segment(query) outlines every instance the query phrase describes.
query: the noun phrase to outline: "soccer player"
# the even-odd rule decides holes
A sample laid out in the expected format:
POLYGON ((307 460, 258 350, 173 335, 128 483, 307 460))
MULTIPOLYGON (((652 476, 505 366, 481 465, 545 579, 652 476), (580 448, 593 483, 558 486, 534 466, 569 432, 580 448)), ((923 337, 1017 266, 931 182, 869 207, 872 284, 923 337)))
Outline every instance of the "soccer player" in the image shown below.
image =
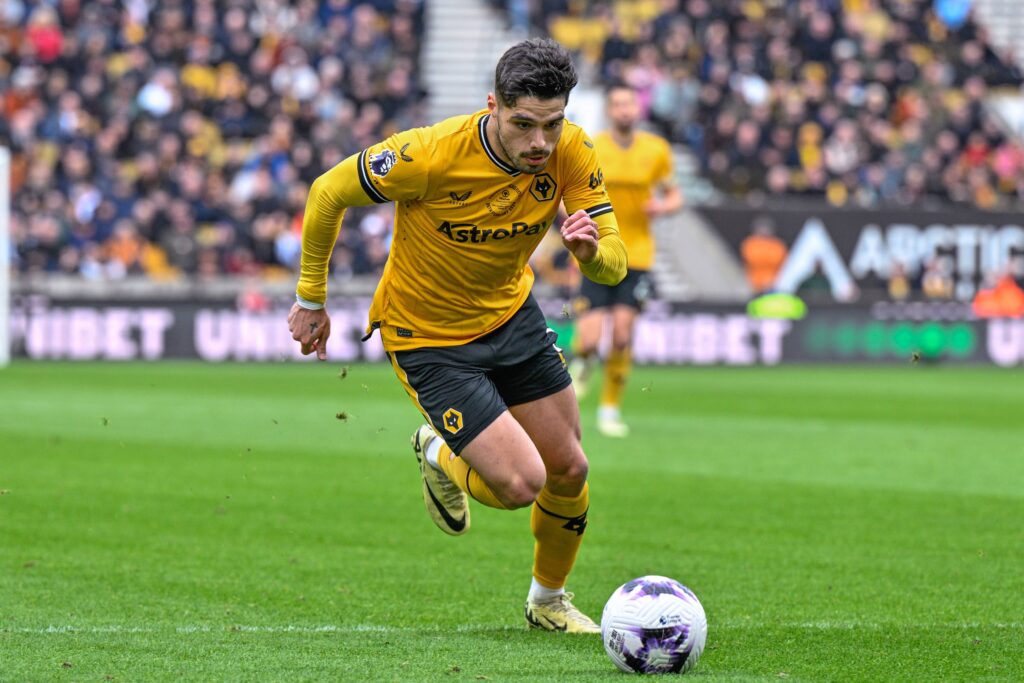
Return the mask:
POLYGON ((427 422, 411 438, 420 469, 424 502, 434 523, 449 535, 463 534, 470 528, 469 496, 484 505, 504 510, 532 506, 531 526, 535 541, 533 576, 524 612, 531 628, 597 634, 600 627, 574 606, 564 588, 588 523, 588 462, 582 449, 578 407, 562 354, 531 291, 534 276, 527 263, 563 201, 571 215, 561 229, 562 240, 586 277, 608 284, 618 283, 626 274, 626 255, 603 183, 593 143, 579 127, 565 120, 564 109, 577 77, 568 52, 552 40, 531 39, 513 46, 500 58, 486 110, 397 134, 338 164, 312 183, 303 222, 303 249, 296 301, 289 314, 289 328, 304 352, 325 359, 330 320, 324 307, 329 260, 346 207, 396 201, 397 209, 391 251, 371 306, 367 337, 378 329, 394 371, 427 422))
POLYGON ((598 408, 598 430, 608 437, 626 437, 630 430, 621 417, 622 397, 631 366, 631 353, 634 325, 637 314, 653 292, 649 271, 653 264, 655 247, 650 225, 650 219, 677 211, 683 207, 682 193, 672 182, 671 148, 664 139, 636 128, 641 114, 636 92, 626 84, 616 83, 607 90, 606 111, 611 124, 610 130, 598 134, 594 139, 611 202, 615 207, 621 234, 629 255, 629 268, 626 278, 617 284, 583 279, 575 308, 583 311, 578 319, 574 341, 575 356, 570 369, 580 398, 586 393, 606 318, 611 321, 611 346, 605 365, 605 376, 598 408))

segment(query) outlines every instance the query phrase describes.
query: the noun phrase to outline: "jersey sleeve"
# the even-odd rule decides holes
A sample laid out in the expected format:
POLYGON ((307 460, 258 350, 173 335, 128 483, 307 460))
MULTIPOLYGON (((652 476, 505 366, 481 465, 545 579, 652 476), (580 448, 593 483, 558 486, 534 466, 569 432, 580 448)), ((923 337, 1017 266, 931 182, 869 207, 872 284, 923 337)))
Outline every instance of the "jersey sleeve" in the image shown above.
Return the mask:
POLYGON ((419 198, 425 192, 429 175, 429 156, 424 146, 424 128, 397 133, 384 141, 346 159, 319 177, 311 186, 303 219, 300 275, 296 291, 296 299, 300 305, 309 308, 321 308, 325 302, 330 258, 336 242, 345 210, 349 207, 419 198))
POLYGON ((581 209, 585 211, 593 218, 612 212, 612 206, 605 187, 603 174, 593 142, 581 129, 576 129, 574 137, 567 141, 566 150, 568 157, 565 164, 565 178, 566 186, 562 198, 569 216, 581 209))
POLYGON ((612 206, 605 187, 603 176, 593 142, 582 130, 578 129, 576 138, 568 140, 567 151, 569 155, 564 167, 564 181, 566 185, 562 198, 569 216, 582 209, 597 223, 599 233, 598 252, 596 257, 588 263, 579 263, 581 273, 594 282, 611 285, 618 284, 627 274, 627 253, 619 232, 612 206))
POLYGON ((358 155, 359 182, 367 197, 376 204, 392 201, 404 201, 422 198, 426 193, 429 181, 431 162, 433 156, 429 136, 429 129, 420 128, 395 134, 383 141, 366 149, 358 155))

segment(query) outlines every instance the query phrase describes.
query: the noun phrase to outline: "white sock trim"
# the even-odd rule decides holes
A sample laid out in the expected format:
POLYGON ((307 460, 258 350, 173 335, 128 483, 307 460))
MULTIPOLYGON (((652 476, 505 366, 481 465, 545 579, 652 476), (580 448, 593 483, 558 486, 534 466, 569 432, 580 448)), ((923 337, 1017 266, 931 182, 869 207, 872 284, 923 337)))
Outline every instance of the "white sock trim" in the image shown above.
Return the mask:
POLYGON ((598 411, 598 420, 618 421, 621 420, 621 413, 618 406, 610 405, 600 405, 598 411))
POLYGON ((542 585, 534 578, 532 578, 528 597, 528 601, 536 603, 550 602, 559 596, 565 593, 564 587, 556 589, 548 588, 542 585))
POLYGON ((439 437, 432 438, 424 450, 424 455, 428 463, 435 469, 440 471, 441 469, 438 459, 441 447, 443 443, 443 439, 439 437))

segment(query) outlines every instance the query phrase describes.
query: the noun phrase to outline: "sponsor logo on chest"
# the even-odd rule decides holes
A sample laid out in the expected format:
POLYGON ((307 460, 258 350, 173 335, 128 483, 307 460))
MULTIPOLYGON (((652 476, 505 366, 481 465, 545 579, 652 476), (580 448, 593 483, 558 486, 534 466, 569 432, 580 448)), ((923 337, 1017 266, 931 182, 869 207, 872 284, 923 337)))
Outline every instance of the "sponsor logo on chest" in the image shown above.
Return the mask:
POLYGON ((514 222, 510 227, 492 228, 480 228, 477 224, 467 223, 455 223, 448 221, 443 221, 436 230, 453 242, 479 244, 510 239, 524 235, 536 235, 544 229, 546 223, 542 222, 531 224, 524 222, 514 222))

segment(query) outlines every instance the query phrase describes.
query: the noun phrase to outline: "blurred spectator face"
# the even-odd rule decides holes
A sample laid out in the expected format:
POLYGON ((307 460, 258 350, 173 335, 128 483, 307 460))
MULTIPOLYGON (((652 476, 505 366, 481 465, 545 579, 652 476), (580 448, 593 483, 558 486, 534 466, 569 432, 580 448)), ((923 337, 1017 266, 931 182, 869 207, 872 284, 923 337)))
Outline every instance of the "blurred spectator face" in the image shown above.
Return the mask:
POLYGON ((855 142, 857 138, 857 128, 851 121, 845 120, 839 123, 836 128, 835 134, 838 140, 845 144, 850 144, 855 142))
POLYGON ((865 109, 872 114, 878 116, 885 114, 889 101, 888 94, 884 87, 874 82, 865 89, 865 109))
POLYGON ((216 8, 210 3, 203 3, 196 6, 193 16, 193 24, 196 31, 207 36, 213 36, 217 29, 216 8))
POLYGON ((753 121, 743 121, 739 126, 737 130, 736 141, 736 146, 740 151, 748 153, 757 149, 760 141, 760 137, 761 133, 759 128, 753 121))
POLYGON ((731 137, 735 133, 738 123, 736 116, 732 111, 725 111, 717 118, 715 125, 716 131, 720 137, 725 138, 731 137))
POLYGON ((270 128, 269 135, 275 147, 282 149, 288 149, 291 147, 293 132, 293 124, 290 118, 283 116, 278 116, 273 119, 270 128))
POLYGON ((91 166, 88 155, 83 147, 76 146, 68 150, 64 158, 64 171, 67 178, 77 180, 86 178, 91 172, 91 166))
POLYGON ((984 56, 984 51, 980 44, 975 41, 968 41, 963 46, 961 50, 961 58, 967 67, 974 67, 978 66, 982 63, 984 56))
POLYGON ((319 68, 319 72, 321 83, 324 88, 336 87, 340 83, 344 76, 344 63, 336 57, 331 56, 320 61, 319 68))
POLYGON ((613 127, 620 133, 627 133, 634 128, 640 116, 640 108, 636 92, 630 88, 617 87, 610 90, 606 99, 606 113, 613 127))
POLYGON ((793 146, 793 138, 792 129, 779 127, 773 129, 771 135, 771 139, 773 146, 780 150, 787 150, 793 146))
POLYGON ((769 193, 774 194, 786 194, 790 189, 790 170, 786 167, 781 165, 777 165, 770 168, 766 178, 766 183, 769 193))
POLYGON ((397 97, 405 97, 410 93, 411 85, 410 73, 405 68, 396 68, 388 74, 386 82, 386 90, 388 94, 397 97))
POLYGON ((967 79, 964 84, 964 92, 971 101, 977 102, 984 98, 988 89, 984 79, 978 76, 974 76, 967 79))
POLYGON ((813 37, 820 40, 824 40, 829 38, 833 35, 834 27, 834 23, 830 15, 824 12, 817 12, 811 17, 810 28, 810 32, 813 37))
POLYGON ((233 7, 225 13, 223 23, 224 29, 229 33, 235 33, 244 32, 246 25, 246 15, 244 10, 240 7, 233 7))
POLYGON ((938 136, 936 140, 938 149, 944 156, 950 156, 958 150, 959 146, 959 142, 956 135, 952 131, 944 130, 938 136))
POLYGON ((917 193, 923 192, 926 186, 926 173, 923 167, 919 165, 911 165, 907 170, 904 178, 904 182, 907 188, 911 191, 917 193))
POLYGON ((196 164, 189 164, 182 167, 178 175, 179 191, 185 198, 192 199, 202 197, 204 177, 200 167, 196 164))

